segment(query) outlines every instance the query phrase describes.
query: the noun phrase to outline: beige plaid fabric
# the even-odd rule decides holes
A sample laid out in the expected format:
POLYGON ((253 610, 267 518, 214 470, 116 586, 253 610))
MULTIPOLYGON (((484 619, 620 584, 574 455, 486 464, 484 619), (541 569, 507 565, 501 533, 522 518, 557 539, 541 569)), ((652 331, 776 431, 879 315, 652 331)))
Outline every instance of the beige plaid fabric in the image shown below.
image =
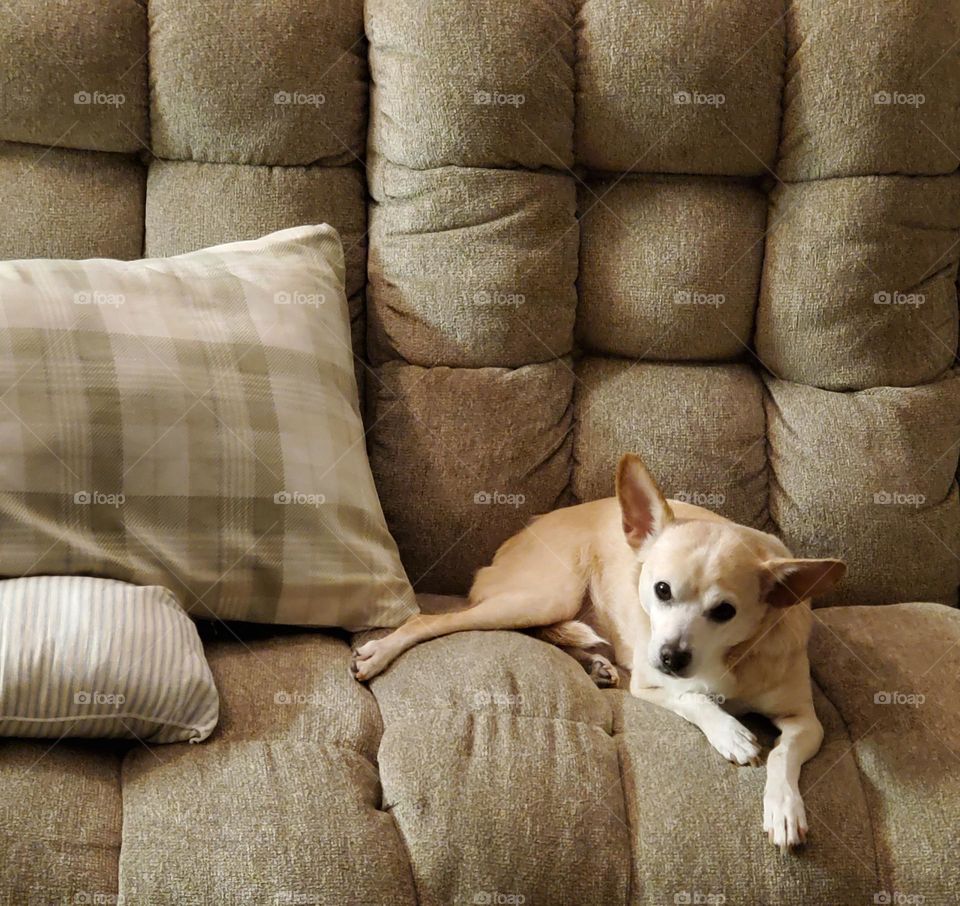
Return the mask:
POLYGON ((365 451, 351 351, 341 244, 333 227, 300 227, 167 259, 131 262, 30 260, 0 263, 0 575, 87 574, 167 587, 196 616, 354 628, 395 625, 416 610, 415 600, 382 514, 365 451))

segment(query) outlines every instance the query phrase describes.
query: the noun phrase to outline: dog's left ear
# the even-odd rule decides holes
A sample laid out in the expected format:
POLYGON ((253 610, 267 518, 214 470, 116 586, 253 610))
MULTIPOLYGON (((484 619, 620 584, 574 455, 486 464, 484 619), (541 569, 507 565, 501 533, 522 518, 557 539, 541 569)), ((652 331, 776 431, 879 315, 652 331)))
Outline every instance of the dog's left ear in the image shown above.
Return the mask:
POLYGON ((762 596, 770 605, 778 607, 786 607, 812 597, 823 595, 837 584, 847 572, 845 562, 834 559, 799 559, 777 558, 761 563, 761 580, 762 596))
POLYGON ((616 494, 621 508, 623 529, 628 545, 637 550, 651 537, 659 533, 675 517, 664 496, 642 461, 636 454, 628 453, 621 458, 616 475, 616 494))

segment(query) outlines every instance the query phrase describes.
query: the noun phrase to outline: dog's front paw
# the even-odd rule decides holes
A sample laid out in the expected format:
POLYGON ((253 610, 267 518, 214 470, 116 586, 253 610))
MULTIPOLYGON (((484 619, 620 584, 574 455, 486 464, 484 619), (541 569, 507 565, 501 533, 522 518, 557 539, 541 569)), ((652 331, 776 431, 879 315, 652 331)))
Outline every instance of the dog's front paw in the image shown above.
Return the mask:
POLYGON ((718 721, 715 725, 703 729, 710 743, 724 758, 738 765, 751 765, 756 766, 760 764, 760 746, 754 734, 733 717, 725 714, 723 719, 718 721))
POLYGON ((367 642, 356 649, 353 653, 350 666, 350 671, 354 678, 360 681, 366 681, 374 677, 389 665, 394 658, 393 654, 385 637, 367 642))
POLYGON ((764 821, 763 828, 772 844, 778 847, 783 855, 791 848, 799 846, 805 843, 808 828, 804 805, 800 793, 785 786, 777 789, 768 789, 764 796, 764 821))

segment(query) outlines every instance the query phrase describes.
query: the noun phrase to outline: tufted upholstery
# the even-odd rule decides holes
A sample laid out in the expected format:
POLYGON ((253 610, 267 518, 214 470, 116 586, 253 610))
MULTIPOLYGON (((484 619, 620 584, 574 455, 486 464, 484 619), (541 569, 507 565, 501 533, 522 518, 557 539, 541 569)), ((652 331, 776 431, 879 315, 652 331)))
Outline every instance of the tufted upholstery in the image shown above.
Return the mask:
POLYGON ((162 256, 307 222, 329 221, 341 232, 372 464, 385 511, 411 576, 422 590, 460 593, 502 540, 539 512, 611 493, 614 461, 625 448, 641 452, 671 495, 700 500, 742 522, 777 532, 801 555, 844 555, 851 573, 826 604, 894 605, 821 609, 812 653, 825 748, 803 772, 814 837, 804 858, 780 860, 758 833, 762 773, 721 765, 694 729, 619 692, 599 693, 561 652, 516 633, 463 634, 420 646, 365 690, 347 676, 348 642, 339 636, 222 627, 207 647, 223 700, 223 725, 205 746, 160 749, 0 741, 0 902, 175 903, 459 903, 463 902, 652 903, 722 893, 728 903, 858 903, 896 892, 946 904, 960 882, 955 860, 940 858, 960 823, 956 715, 948 708, 878 710, 872 696, 891 688, 956 701, 957 588, 960 577, 958 318, 955 283, 960 245, 960 6, 919 0, 726 0, 640 4, 619 0, 273 0, 269 3, 108 0, 16 0, 0 5, 0 257, 162 256))
POLYGON ((398 4, 373 0, 367 4, 371 75, 369 343, 378 378, 371 384, 372 452, 390 523, 421 588, 457 592, 511 532, 542 510, 611 493, 613 465, 624 448, 640 451, 671 494, 704 499, 733 518, 782 533, 787 543, 806 555, 844 555, 852 569, 832 600, 877 603, 912 597, 956 603, 960 517, 955 481, 960 400, 953 364, 957 343, 956 276, 960 234, 960 184, 956 172, 960 82, 952 7, 934 14, 925 3, 884 4, 737 2, 636 8, 620 2, 546 0, 521 7, 467 2, 398 4), (874 103, 883 91, 925 95, 923 106, 874 103), (475 493, 517 494, 520 506, 475 505, 475 493), (896 293, 922 296, 922 304, 881 303, 896 293))

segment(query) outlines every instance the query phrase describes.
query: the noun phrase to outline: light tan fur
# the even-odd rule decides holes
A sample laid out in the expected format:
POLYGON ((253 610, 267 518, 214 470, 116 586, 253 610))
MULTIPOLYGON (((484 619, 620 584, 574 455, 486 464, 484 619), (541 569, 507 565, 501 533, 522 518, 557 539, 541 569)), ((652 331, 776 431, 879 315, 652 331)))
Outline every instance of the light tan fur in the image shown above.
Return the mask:
POLYGON ((413 644, 448 633, 481 629, 527 629, 567 651, 581 662, 599 686, 619 685, 622 672, 629 671, 631 694, 671 710, 698 726, 721 755, 737 764, 759 764, 760 748, 754 735, 733 716, 750 711, 767 715, 782 732, 768 758, 763 827, 782 852, 803 842, 808 827, 798 785, 800 766, 818 750, 823 734, 813 709, 806 647, 811 625, 810 594, 827 591, 845 572, 837 560, 797 560, 776 537, 732 522, 704 508, 665 499, 638 456, 627 454, 617 470, 617 496, 555 511, 540 517, 500 547, 491 565, 477 572, 466 609, 450 613, 417 615, 382 639, 368 642, 356 650, 352 669, 359 680, 370 680, 413 644), (721 600, 735 607, 735 616, 721 623, 710 615, 721 600), (606 642, 613 655, 613 664, 598 651, 606 642), (658 584, 671 592, 666 602, 656 594, 658 584))

